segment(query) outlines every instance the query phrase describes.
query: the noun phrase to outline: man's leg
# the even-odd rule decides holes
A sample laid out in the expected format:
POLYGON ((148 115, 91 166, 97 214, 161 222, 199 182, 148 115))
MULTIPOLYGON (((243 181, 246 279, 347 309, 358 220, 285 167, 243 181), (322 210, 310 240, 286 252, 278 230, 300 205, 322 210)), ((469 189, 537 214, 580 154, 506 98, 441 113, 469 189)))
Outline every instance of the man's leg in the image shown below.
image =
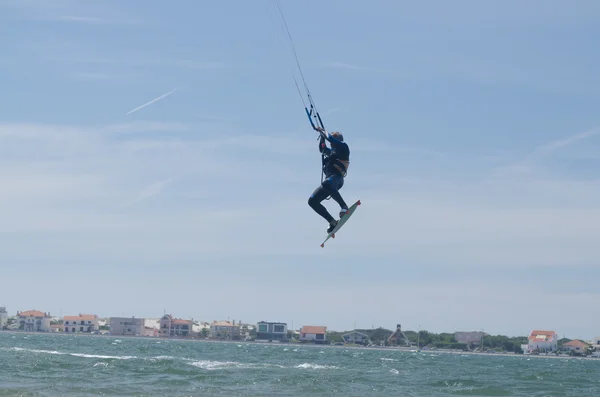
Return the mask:
POLYGON ((311 208, 331 224, 335 223, 335 220, 321 203, 325 199, 329 196, 329 192, 321 185, 315 190, 308 200, 308 203, 311 208))
POLYGON ((343 177, 339 176, 340 175, 331 176, 331 177, 324 181, 323 185, 328 192, 331 197, 339 204, 341 208, 340 217, 344 214, 348 208, 347 204, 345 202, 339 192, 344 183, 343 177))

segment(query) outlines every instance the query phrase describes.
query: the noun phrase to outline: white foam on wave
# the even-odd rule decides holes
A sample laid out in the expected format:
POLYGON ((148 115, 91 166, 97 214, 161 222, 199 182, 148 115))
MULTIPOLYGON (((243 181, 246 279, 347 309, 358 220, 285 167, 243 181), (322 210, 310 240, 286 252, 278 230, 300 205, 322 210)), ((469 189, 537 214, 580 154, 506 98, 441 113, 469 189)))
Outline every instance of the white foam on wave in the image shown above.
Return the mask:
POLYGON ((390 369, 389 372, 397 375, 399 374, 399 371, 396 369, 390 369))
POLYGON ((33 353, 45 354, 60 355, 67 355, 76 357, 87 358, 112 359, 125 360, 138 358, 135 356, 120 356, 98 355, 90 354, 74 353, 54 351, 48 350, 32 349, 28 349, 24 348, 14 347, 13 350, 18 351, 23 351, 33 353))
POLYGON ((387 361, 398 361, 397 359, 389 358, 380 358, 380 360, 387 361))
POLYGON ((238 368, 244 364, 236 362, 225 361, 225 362, 218 361, 204 360, 196 361, 190 363, 190 365, 204 369, 209 370, 216 370, 226 368, 230 368, 234 367, 238 368))
POLYGON ((259 363, 261 364, 248 363, 244 363, 229 361, 199 360, 201 361, 194 361, 187 363, 190 365, 206 370, 218 370, 235 368, 236 369, 264 368, 273 367, 281 368, 285 368, 284 366, 273 364, 259 363))
POLYGON ((294 368, 311 369, 337 369, 338 367, 330 365, 323 365, 311 363, 304 363, 299 365, 298 365, 294 368))
MULTIPOLYGON (((173 360, 180 359, 179 357, 169 356, 158 356, 150 358, 150 360, 173 360)), ((184 359, 186 358, 181 358, 184 359)))

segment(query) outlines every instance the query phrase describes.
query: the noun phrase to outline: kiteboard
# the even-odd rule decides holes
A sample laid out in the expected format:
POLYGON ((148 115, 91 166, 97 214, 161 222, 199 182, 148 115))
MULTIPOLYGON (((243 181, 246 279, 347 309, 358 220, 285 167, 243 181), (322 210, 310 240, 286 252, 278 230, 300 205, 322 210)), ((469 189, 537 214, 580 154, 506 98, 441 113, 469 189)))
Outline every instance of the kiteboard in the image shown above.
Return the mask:
POLYGON ((361 205, 361 201, 359 200, 351 206, 346 213, 338 222, 338 223, 334 229, 328 235, 321 245, 321 247, 324 247, 325 243, 326 242, 331 238, 335 238, 335 233, 347 222, 354 212, 359 205, 361 205))

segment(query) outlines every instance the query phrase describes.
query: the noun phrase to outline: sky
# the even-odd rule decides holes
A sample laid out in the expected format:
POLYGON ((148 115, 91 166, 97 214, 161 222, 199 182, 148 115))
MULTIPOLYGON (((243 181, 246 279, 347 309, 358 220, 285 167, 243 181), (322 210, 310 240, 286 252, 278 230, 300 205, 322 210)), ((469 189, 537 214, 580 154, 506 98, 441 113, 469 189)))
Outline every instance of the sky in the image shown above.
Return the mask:
MULTIPOLYGON (((321 181, 317 135, 310 127, 292 77, 300 78, 274 0, 239 1, 148 1, 0 0, 0 302, 11 313, 35 308, 58 316, 92 312, 102 316, 160 317, 164 313, 200 320, 283 321, 291 326, 324 325, 333 330, 379 327, 446 332, 482 330, 491 334, 526 335, 533 329, 549 329, 569 338, 590 339, 599 335, 600 225, 600 74, 600 4, 596 1, 404 1, 280 0, 308 86, 327 129, 342 131, 351 151, 349 172, 341 192, 347 203, 363 203, 336 237, 321 248, 328 224, 308 207, 307 198, 321 181)), ((339 209, 331 199, 324 204, 335 215, 339 209)))

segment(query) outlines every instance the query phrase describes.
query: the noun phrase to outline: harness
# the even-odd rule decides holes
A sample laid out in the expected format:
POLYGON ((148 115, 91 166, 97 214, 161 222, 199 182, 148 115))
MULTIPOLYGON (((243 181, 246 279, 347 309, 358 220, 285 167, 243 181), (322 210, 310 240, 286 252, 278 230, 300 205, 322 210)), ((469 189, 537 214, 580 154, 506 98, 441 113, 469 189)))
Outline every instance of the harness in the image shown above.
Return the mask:
POLYGON ((349 160, 341 160, 337 158, 328 156, 323 153, 323 167, 324 171, 327 171, 327 168, 331 166, 333 168, 339 172, 344 179, 347 175, 347 172, 350 164, 349 160))
POLYGON ((348 168, 349 166, 349 160, 343 160, 335 159, 336 163, 332 166, 336 169, 341 173, 342 177, 346 178, 348 168))

